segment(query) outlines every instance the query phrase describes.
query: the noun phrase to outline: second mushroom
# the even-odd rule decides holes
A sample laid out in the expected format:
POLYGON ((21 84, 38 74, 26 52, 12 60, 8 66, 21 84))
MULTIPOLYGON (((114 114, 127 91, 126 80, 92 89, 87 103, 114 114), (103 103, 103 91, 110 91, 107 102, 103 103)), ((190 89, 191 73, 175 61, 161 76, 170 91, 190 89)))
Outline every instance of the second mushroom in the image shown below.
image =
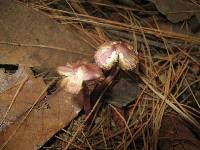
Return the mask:
POLYGON ((124 42, 118 41, 114 41, 110 42, 107 42, 100 46, 97 50, 94 56, 95 61, 99 67, 106 71, 111 70, 109 75, 106 78, 102 84, 96 87, 96 88, 92 94, 92 101, 95 101, 99 96, 99 91, 103 90, 107 84, 113 80, 116 76, 120 70, 120 69, 126 71, 131 71, 135 69, 136 68, 139 61, 138 54, 137 50, 136 50, 130 45, 124 42))

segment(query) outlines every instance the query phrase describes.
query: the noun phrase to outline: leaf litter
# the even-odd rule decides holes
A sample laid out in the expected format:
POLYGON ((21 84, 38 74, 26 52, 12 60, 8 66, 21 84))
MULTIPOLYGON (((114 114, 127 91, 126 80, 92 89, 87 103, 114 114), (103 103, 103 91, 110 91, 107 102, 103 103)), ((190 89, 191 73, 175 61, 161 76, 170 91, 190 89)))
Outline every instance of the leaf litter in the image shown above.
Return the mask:
MULTIPOLYGON (((0 2, 0 6, 2 12, 0 16, 2 23, 1 25, 3 30, 0 31, 1 37, 0 43, 1 51, 0 57, 1 63, 9 66, 9 64, 23 64, 18 67, 13 74, 6 73, 5 68, 1 67, 1 91, 0 100, 1 124, 0 147, 6 149, 37 149, 40 147, 51 137, 58 131, 65 126, 78 114, 81 109, 81 103, 76 101, 73 95, 66 92, 62 89, 56 92, 54 96, 47 96, 47 91, 49 86, 44 83, 43 78, 39 77, 35 78, 29 67, 32 66, 39 66, 43 68, 54 68, 61 64, 64 65, 68 62, 76 60, 76 59, 88 61, 93 52, 93 47, 82 40, 81 35, 79 36, 72 31, 69 26, 60 26, 54 21, 49 19, 43 14, 25 6, 21 3, 12 1, 0 2), (34 18, 41 20, 33 23, 34 18), (84 49, 84 53, 80 51, 84 49), (86 54, 87 49, 89 53, 86 54), (71 43, 67 43, 68 40, 71 43), (74 41, 77 44, 73 44, 74 41)), ((48 81, 59 78, 57 77, 53 77, 49 79, 47 75, 48 81)), ((80 94, 78 98, 80 100, 82 96, 80 94)), ((12 69, 7 71, 14 71, 12 69)))
POLYGON ((41 12, 36 11, 29 7, 29 8, 23 4, 18 2, 13 2, 10 0, 6 1, 0 0, 0 16, 1 20, 0 29, 1 27, 0 36, 0 49, 1 47, 0 62, 2 64, 25 64, 28 66, 41 66, 45 67, 47 66, 52 67, 56 67, 60 65, 64 65, 68 62, 72 62, 78 60, 90 61, 92 55, 94 51, 92 46, 88 44, 83 40, 85 39, 81 33, 77 35, 76 31, 69 26, 65 25, 60 25, 55 21, 51 20, 51 19, 41 12))
MULTIPOLYGON (((20 80, 18 85, 13 84, 11 88, 6 90, 0 95, 1 121, 1 126, 0 141, 1 148, 8 149, 37 149, 42 145, 53 135, 67 124, 77 115, 81 108, 81 103, 75 102, 74 96, 68 93, 62 89, 58 91, 52 96, 48 96, 46 92, 47 87, 41 77, 35 78, 32 74, 30 69, 25 67, 26 66, 19 65, 20 70, 21 74, 26 74, 26 76, 20 80), (42 90, 45 92, 41 95, 42 90), (21 70, 20 68, 25 68, 21 70)), ((18 74, 16 70, 16 77, 18 77, 18 74)))
MULTIPOLYGON (((197 32, 191 36, 186 32, 184 33, 172 31, 170 22, 165 28, 159 27, 168 22, 159 13, 153 4, 148 2, 135 2, 130 5, 121 5, 105 0, 97 0, 90 2, 80 1, 47 1, 43 2, 34 0, 29 3, 32 8, 45 12, 51 18, 64 25, 69 24, 75 28, 88 39, 87 44, 97 46, 105 41, 114 40, 121 40, 131 44, 138 49, 140 61, 139 69, 134 72, 141 80, 138 86, 136 85, 140 90, 133 96, 135 100, 126 109, 125 115, 116 106, 109 104, 105 101, 106 89, 102 92, 93 109, 87 116, 81 113, 74 120, 75 115, 68 122, 63 124, 46 136, 46 138, 41 138, 43 142, 33 142, 41 144, 38 148, 48 139, 58 131, 58 133, 49 140, 41 149, 106 149, 127 149, 131 148, 136 149, 163 149, 167 147, 178 148, 180 145, 186 149, 195 149, 198 142, 199 137, 194 135, 199 132, 199 80, 200 82, 198 69, 200 56, 199 51, 199 45, 200 41, 197 32), (182 132, 187 134, 178 137, 173 143, 169 142, 173 137, 168 135, 172 126, 182 132), (109 17, 113 13, 120 16, 111 21, 109 17), (178 125, 176 128, 172 124, 174 115, 178 125), (175 142, 178 147, 172 147, 175 142), (64 130, 58 130, 65 126, 64 130), (94 117, 90 121, 90 116, 94 117), (183 144, 186 140, 188 144, 183 144), (155 26, 152 27, 152 21, 155 26)), ((181 29, 188 30, 187 22, 182 22, 177 27, 181 29)), ((46 100, 42 99, 41 102, 34 104, 31 110, 35 110, 46 100)), ((29 111, 27 117, 24 122, 32 119, 34 111, 29 111)), ((53 111, 66 111, 64 107, 69 108, 68 104, 58 110, 57 108, 53 111)), ((58 91, 56 89, 55 94, 47 96, 50 102, 58 91)), ((126 92, 123 92, 122 98, 127 97, 126 92)), ((89 61, 92 61, 93 52, 91 53, 89 61)), ((39 62, 33 65, 38 65, 46 66, 39 62)), ((198 6, 198 2, 192 1, 196 6, 198 6)), ((77 61, 77 59, 70 57, 73 61, 77 61)), ((14 41, 10 45, 16 46, 14 41)), ((34 42, 27 44, 34 46, 34 42)), ((4 146, 12 146, 12 143, 4 146)), ((23 42, 21 45, 28 46, 23 42)), ((50 63, 49 67, 55 66, 50 63)), ((120 92, 118 88, 114 91, 120 92)), ((46 131, 44 127, 41 132, 46 131)), ((42 48, 40 44, 36 46, 42 48)), ((57 117, 52 117, 53 121, 57 117)), ((132 72, 130 75, 134 78, 132 72)), ((79 107, 78 112, 82 109, 79 107)), ((30 138, 34 138, 27 134, 30 138)), ((20 130, 23 126, 22 123, 20 130)), ((3 45, 9 45, 4 43, 3 45)))

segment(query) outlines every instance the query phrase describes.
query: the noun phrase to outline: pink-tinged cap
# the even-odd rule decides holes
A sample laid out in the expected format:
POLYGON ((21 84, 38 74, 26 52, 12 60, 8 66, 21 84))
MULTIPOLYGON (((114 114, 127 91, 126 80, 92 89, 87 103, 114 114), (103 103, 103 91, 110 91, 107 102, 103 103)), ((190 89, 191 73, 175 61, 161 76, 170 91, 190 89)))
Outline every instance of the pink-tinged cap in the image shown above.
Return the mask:
POLYGON ((95 62, 99 65, 98 66, 106 70, 108 70, 112 68, 116 63, 118 63, 121 69, 124 70, 131 70, 135 69, 139 61, 138 56, 138 52, 132 48, 129 44, 119 41, 115 41, 111 42, 107 42, 101 45, 96 52, 94 58, 95 58, 95 62))
POLYGON ((99 79, 104 76, 101 70, 97 65, 93 64, 81 63, 76 63, 78 64, 74 64, 65 66, 61 66, 57 68, 58 73, 61 75, 67 76, 65 77, 61 83, 62 87, 63 85, 67 91, 74 94, 78 94, 81 89, 82 89, 82 85, 84 81, 87 81, 99 79))

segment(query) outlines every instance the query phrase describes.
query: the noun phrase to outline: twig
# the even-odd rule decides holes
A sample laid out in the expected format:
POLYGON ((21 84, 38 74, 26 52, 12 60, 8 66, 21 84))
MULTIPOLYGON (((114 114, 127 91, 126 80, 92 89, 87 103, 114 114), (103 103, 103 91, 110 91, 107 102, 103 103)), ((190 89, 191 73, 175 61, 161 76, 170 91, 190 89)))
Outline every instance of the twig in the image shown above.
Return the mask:
POLYGON ((28 47, 33 47, 42 48, 46 48, 58 50, 68 52, 70 53, 83 55, 87 56, 91 56, 91 54, 88 54, 84 52, 85 53, 81 53, 76 51, 71 51, 67 49, 59 47, 51 46, 44 45, 40 44, 30 44, 20 43, 10 42, 0 41, 0 44, 11 45, 17 46, 28 47))

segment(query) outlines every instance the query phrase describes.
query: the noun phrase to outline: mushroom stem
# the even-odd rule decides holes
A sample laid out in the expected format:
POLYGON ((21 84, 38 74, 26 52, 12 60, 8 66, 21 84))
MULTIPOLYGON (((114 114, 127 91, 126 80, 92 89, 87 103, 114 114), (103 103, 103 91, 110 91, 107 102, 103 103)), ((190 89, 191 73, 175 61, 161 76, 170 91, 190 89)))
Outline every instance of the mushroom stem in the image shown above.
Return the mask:
POLYGON ((85 114, 89 114, 91 110, 91 106, 90 97, 89 90, 86 84, 83 82, 83 90, 82 88, 83 96, 84 99, 83 100, 83 105, 85 113, 85 114))
POLYGON ((115 65, 112 69, 110 73, 104 80, 101 84, 97 85, 91 94, 90 101, 91 99, 91 107, 93 107, 96 102, 101 95, 103 90, 105 90, 105 89, 113 80, 117 75, 119 73, 120 69, 121 68, 117 65, 115 65))

